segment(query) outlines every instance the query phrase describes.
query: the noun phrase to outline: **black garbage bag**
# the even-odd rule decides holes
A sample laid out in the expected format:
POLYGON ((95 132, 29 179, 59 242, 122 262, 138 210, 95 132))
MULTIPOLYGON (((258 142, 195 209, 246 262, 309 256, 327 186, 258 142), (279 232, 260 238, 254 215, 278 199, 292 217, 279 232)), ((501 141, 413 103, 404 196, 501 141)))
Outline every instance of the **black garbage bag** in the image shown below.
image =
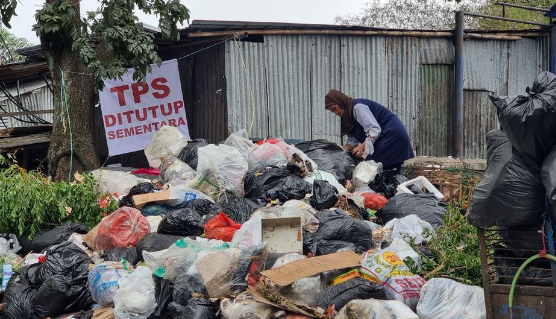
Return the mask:
POLYGON ((337 179, 340 184, 344 184, 346 180, 351 179, 353 171, 358 163, 358 159, 357 159, 347 152, 341 147, 334 143, 323 139, 320 139, 297 144, 295 146, 303 152, 317 164, 319 169, 330 173, 337 179))
POLYGON ((208 140, 204 139, 196 139, 192 141, 189 141, 187 145, 183 148, 178 156, 179 159, 184 162, 188 165, 195 170, 197 169, 198 161, 198 148, 204 146, 209 145, 208 140))
POLYGON ((57 317, 54 319, 90 319, 92 318, 94 313, 93 310, 89 310, 85 311, 81 311, 68 314, 65 314, 57 317))
POLYGON ((313 252, 317 253, 317 248, 322 240, 335 240, 353 243, 357 249, 357 251, 366 251, 372 248, 371 228, 363 221, 354 219, 341 209, 334 209, 336 210, 322 211, 316 213, 320 223, 319 228, 314 236, 314 245, 313 252))
POLYGON ((236 268, 232 277, 231 288, 231 294, 238 294, 244 291, 248 288, 248 284, 247 277, 252 264, 255 263, 259 263, 259 261, 262 265, 265 261, 260 258, 266 246, 264 243, 259 245, 254 246, 250 246, 242 250, 240 254, 238 259, 236 268))
POLYGON ((274 200, 278 199, 281 202, 285 202, 289 200, 299 200, 305 198, 306 195, 311 192, 311 184, 304 180, 294 175, 290 175, 283 179, 281 184, 275 186, 267 191, 267 198, 274 200))
POLYGON ((483 223, 484 227, 492 226, 496 225, 510 227, 526 227, 538 225, 542 222, 541 217, 545 210, 545 189, 541 181, 540 175, 541 167, 531 162, 527 162, 519 155, 514 153, 504 167, 501 172, 491 191, 486 208, 487 214, 483 216, 483 223))
MULTIPOLYGON (((401 184, 410 180, 405 176, 400 174, 398 170, 386 170, 376 176, 374 180, 369 183, 369 187, 378 193, 382 193, 385 197, 389 199, 395 196, 397 192, 397 187, 401 184)), ((423 192, 415 186, 409 187, 412 192, 417 194, 423 192)))
POLYGON ((261 170, 251 170, 246 176, 244 183, 245 197, 257 201, 258 198, 267 199, 267 192, 271 189, 282 184, 285 178, 292 174, 286 169, 274 167, 268 167, 261 170))
POLYGON ((247 198, 238 198, 240 199, 235 199, 229 202, 222 205, 222 211, 231 219, 237 223, 245 223, 250 217, 253 212, 259 208, 258 204, 247 198))
POLYGON ((150 204, 146 204, 141 210, 141 213, 145 216, 154 216, 165 215, 169 212, 175 209, 174 207, 170 207, 170 206, 158 203, 148 203, 150 204))
POLYGON ((548 155, 553 147, 556 143, 556 75, 548 72, 542 72, 535 80, 532 88, 527 90, 528 95, 524 96, 510 97, 498 96, 491 94, 489 96, 497 109, 500 122, 514 149, 525 161, 535 163, 540 166, 548 155))
POLYGON ((540 223, 537 225, 526 227, 517 226, 511 227, 502 226, 498 227, 498 233, 503 243, 508 249, 512 250, 513 254, 519 257, 529 257, 536 254, 543 249, 543 237, 541 231, 543 225, 540 223))
POLYGON ((87 254, 76 245, 67 241, 47 249, 45 262, 39 265, 33 273, 29 273, 30 282, 32 282, 37 291, 32 300, 34 314, 41 318, 55 317, 67 313, 89 309, 94 303, 87 286, 90 260, 87 254))
POLYGON ((86 234, 89 230, 83 223, 72 223, 70 224, 62 225, 55 228, 37 233, 32 241, 26 236, 19 237, 19 242, 22 248, 19 252, 20 254, 24 255, 32 251, 38 253, 51 246, 59 244, 68 240, 72 233, 86 234))
POLYGON ((306 230, 303 230, 302 237, 303 235, 303 254, 306 255, 310 253, 314 255, 315 253, 314 251, 313 253, 314 243, 314 235, 310 232, 306 230))
POLYGON ((165 315, 165 319, 188 319, 186 316, 186 309, 187 307, 178 303, 174 301, 173 301, 171 302, 170 302, 167 308, 165 315))
POLYGON ((6 287, 2 301, 4 305, 0 311, 0 318, 7 319, 34 319, 33 312, 33 307, 32 300, 37 290, 32 286, 28 277, 31 268, 37 270, 38 264, 33 265, 24 267, 14 272, 6 287))
POLYGON ((346 305, 349 301, 357 299, 374 299, 385 300, 386 296, 381 284, 360 278, 355 278, 333 286, 324 290, 317 295, 317 302, 318 306, 324 309, 329 309, 327 308, 335 304, 335 309, 340 309, 346 305))
POLYGON ((196 293, 208 296, 208 292, 206 289, 204 282, 202 278, 199 274, 194 275, 190 275, 185 272, 177 276, 174 282, 173 301, 183 305, 186 305, 193 296, 192 294, 196 293))
POLYGON ((182 236, 178 236, 168 235, 153 233, 149 233, 140 239, 135 247, 139 261, 143 261, 143 251, 153 252, 163 250, 168 248, 178 240, 184 237, 182 236))
POLYGON ((376 216, 381 219, 382 223, 384 224, 395 218, 401 218, 409 215, 414 214, 423 220, 431 224, 434 230, 443 224, 443 219, 448 205, 445 203, 437 200, 433 194, 427 193, 422 193, 420 194, 400 194, 390 199, 387 204, 378 211, 377 211, 376 216))
POLYGON ((121 207, 126 206, 135 208, 135 204, 133 200, 133 196, 135 195, 146 194, 154 192, 159 189, 156 186, 150 182, 143 182, 145 183, 140 183, 132 187, 127 195, 124 196, 120 201, 119 206, 121 207))
POLYGON ((315 180, 313 184, 313 191, 312 195, 309 199, 311 206, 318 210, 323 210, 331 208, 335 206, 339 198, 337 189, 333 186, 326 180, 315 180))
MULTIPOLYGON (((516 273, 519 267, 522 265, 526 258, 530 257, 532 255, 523 256, 523 259, 516 259, 516 255, 509 251, 503 250, 499 250, 500 247, 496 247, 494 253, 494 265, 495 271, 500 283, 505 284, 511 284, 516 273)), ((543 286, 552 286, 552 274, 549 261, 545 259, 537 259, 529 264, 521 273, 516 284, 520 285, 543 286)))
POLYGON ((354 243, 338 240, 320 240, 316 246, 316 255, 325 255, 335 253, 340 250, 344 251, 349 250, 359 253, 364 253, 354 243))
POLYGON ((156 301, 157 305, 155 311, 148 319, 165 319, 165 314, 169 304, 172 302, 173 286, 169 280, 161 278, 157 276, 153 276, 155 283, 155 287, 156 301))
POLYGON ((159 225, 157 232, 161 234, 184 236, 201 236, 204 232, 203 223, 203 219, 201 215, 195 211, 189 208, 182 208, 170 212, 163 218, 159 225))
POLYGON ((32 299, 34 314, 40 318, 47 318, 77 311, 90 309, 94 302, 86 285, 80 279, 76 280, 62 275, 55 275, 46 279, 42 284, 32 299))
POLYGON ((102 257, 106 261, 114 261, 119 262, 123 259, 134 265, 138 263, 139 259, 137 253, 136 247, 119 247, 106 251, 102 257))
POLYGON ((216 313, 217 314, 219 310, 219 305, 211 300, 202 298, 191 298, 187 304, 182 315, 182 318, 193 319, 217 319, 216 313))
POLYGON ((478 227, 484 228, 489 226, 487 217, 488 213, 487 208, 490 194, 498 178, 500 173, 508 161, 512 153, 512 147, 505 133, 500 130, 493 130, 488 132, 486 136, 487 144, 487 167, 481 180, 474 190, 472 198, 470 202, 470 207, 468 217, 470 223, 478 227))
POLYGON ((546 192, 548 197, 549 207, 549 211, 552 222, 556 222, 556 147, 554 147, 545 160, 541 168, 541 180, 546 192))
POLYGON ((203 225, 219 214, 223 208, 207 199, 194 199, 196 200, 189 201, 178 207, 181 208, 189 208, 198 213, 202 216, 203 225))
POLYGON ((89 270, 89 265, 91 261, 88 255, 83 250, 73 243, 67 241, 58 245, 50 247, 46 252, 46 259, 44 263, 42 263, 34 273, 30 274, 30 279, 33 284, 38 287, 47 279, 55 275, 63 276, 73 281, 84 281, 86 287, 89 270))

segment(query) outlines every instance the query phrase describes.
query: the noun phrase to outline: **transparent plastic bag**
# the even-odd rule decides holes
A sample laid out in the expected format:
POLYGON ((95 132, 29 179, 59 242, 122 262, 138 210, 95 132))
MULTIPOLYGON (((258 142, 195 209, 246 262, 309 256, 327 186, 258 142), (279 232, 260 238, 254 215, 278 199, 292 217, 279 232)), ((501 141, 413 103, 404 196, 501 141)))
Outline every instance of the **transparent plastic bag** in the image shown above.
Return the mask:
POLYGON ((481 287, 464 285, 453 280, 442 278, 433 278, 424 285, 421 291, 421 297, 417 306, 417 313, 421 319, 487 319, 484 296, 484 292, 481 287))
POLYGON ((187 145, 187 141, 176 127, 169 126, 163 126, 155 133, 150 143, 146 146, 144 151, 150 166, 155 168, 159 168, 161 164, 161 158, 168 155, 178 156, 182 149, 187 145))
POLYGON ((287 148, 287 153, 288 161, 294 163, 299 166, 304 168, 304 170, 308 175, 314 171, 318 170, 318 165, 311 159, 302 151, 292 145, 286 144, 287 148))
POLYGON ((197 175, 194 188, 218 200, 225 192, 229 192, 237 197, 244 197, 244 180, 248 170, 248 165, 247 161, 240 153, 237 149, 226 145, 221 145, 217 146, 212 144, 198 149, 198 160, 197 175))
POLYGON ((233 237, 231 244, 232 247, 246 247, 254 245, 258 245, 262 243, 262 226, 261 222, 262 218, 262 214, 254 216, 242 225, 241 228, 236 231, 233 237))
POLYGON ((421 264, 421 256, 405 241, 401 238, 398 237, 393 239, 392 243, 387 247, 383 250, 393 251, 402 261, 406 262, 406 258, 410 258, 416 267, 420 270, 421 264))
POLYGON ((150 269, 143 266, 138 266, 134 272, 128 276, 121 278, 118 282, 119 287, 114 296, 114 314, 116 319, 147 319, 155 311, 156 307, 155 285, 150 269))
POLYGON ((287 155, 279 145, 275 144, 268 143, 264 143, 260 145, 254 145, 250 148, 248 158, 249 166, 249 170, 257 169, 262 168, 269 166, 273 166, 282 167, 287 165, 288 161, 287 155))
POLYGON ((141 183, 150 182, 149 180, 137 177, 129 173, 118 171, 114 171, 103 169, 99 169, 91 172, 91 175, 95 178, 96 182, 96 190, 101 193, 117 194, 118 196, 122 196, 128 194, 133 187, 141 183))
POLYGON ((220 250, 230 247, 225 242, 218 240, 202 242, 197 241, 187 238, 183 238, 178 240, 168 248, 163 250, 151 252, 143 251, 143 257, 147 266, 151 269, 154 275, 169 280, 173 282, 179 273, 180 269, 186 269, 196 260, 198 255, 201 251, 220 250))
POLYGON ((249 150, 253 145, 253 141, 249 140, 247 132, 244 128, 238 131, 231 134, 222 144, 236 148, 245 159, 247 159, 249 155, 249 150))
POLYGON ((233 299, 226 298, 221 301, 220 306, 221 311, 223 319, 265 319, 270 317, 277 309, 277 308, 261 303, 257 302, 251 298, 239 298, 233 299))
POLYGON ((95 302, 104 307, 112 306, 114 302, 114 298, 115 294, 118 289, 118 279, 128 276, 128 272, 123 269, 124 267, 122 263, 118 262, 107 262, 96 266, 89 272, 88 279, 88 287, 92 297, 95 302))
MULTIPOLYGON (((93 234, 93 244, 94 250, 105 251, 118 247, 122 247, 135 246, 141 238, 150 232, 150 226, 148 220, 142 215, 140 211, 134 208, 123 206, 105 218, 98 225, 96 237, 93 234)), ((89 232, 94 234, 94 229, 89 232)))
POLYGON ((185 163, 174 156, 166 156, 162 159, 162 163, 160 167, 160 178, 163 184, 170 182, 169 181, 175 180, 192 181, 196 176, 196 171, 190 167, 185 163))

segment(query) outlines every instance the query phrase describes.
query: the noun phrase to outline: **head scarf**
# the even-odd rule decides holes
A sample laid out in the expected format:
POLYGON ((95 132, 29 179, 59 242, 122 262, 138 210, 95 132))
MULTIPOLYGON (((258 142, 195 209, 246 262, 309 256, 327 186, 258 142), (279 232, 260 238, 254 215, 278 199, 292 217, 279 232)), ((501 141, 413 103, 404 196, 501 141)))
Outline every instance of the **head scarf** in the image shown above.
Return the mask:
POLYGON ((351 132, 354 127, 353 118, 353 107, 352 98, 337 90, 331 89, 325 97, 325 108, 329 109, 328 108, 335 104, 336 104, 345 111, 343 116, 341 118, 341 134, 345 135, 351 132))

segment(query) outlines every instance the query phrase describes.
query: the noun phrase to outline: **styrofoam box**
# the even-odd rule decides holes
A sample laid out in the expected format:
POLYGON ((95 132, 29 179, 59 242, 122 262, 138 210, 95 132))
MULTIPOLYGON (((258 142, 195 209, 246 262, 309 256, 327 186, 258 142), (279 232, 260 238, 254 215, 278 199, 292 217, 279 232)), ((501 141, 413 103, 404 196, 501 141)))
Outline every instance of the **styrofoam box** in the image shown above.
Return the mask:
POLYGON ((303 237, 302 226, 300 217, 281 217, 279 218, 264 218, 261 220, 262 232, 262 241, 267 243, 266 247, 269 253, 269 257, 278 257, 284 254, 291 253, 296 253, 303 254, 303 237))

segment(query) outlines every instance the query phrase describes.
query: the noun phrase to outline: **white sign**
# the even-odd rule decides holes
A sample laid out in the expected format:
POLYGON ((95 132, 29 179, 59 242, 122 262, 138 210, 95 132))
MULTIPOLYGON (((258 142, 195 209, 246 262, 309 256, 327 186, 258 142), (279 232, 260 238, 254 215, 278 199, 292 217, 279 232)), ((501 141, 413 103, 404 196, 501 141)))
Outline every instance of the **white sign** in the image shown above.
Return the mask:
POLYGON ((99 93, 107 142, 110 155, 118 155, 144 149, 151 140, 155 132, 165 125, 175 126, 187 140, 189 135, 177 60, 163 61, 160 67, 152 64, 152 72, 147 74, 144 82, 133 82, 133 76, 134 69, 130 69, 122 76, 122 80, 104 80, 105 88, 99 93))

